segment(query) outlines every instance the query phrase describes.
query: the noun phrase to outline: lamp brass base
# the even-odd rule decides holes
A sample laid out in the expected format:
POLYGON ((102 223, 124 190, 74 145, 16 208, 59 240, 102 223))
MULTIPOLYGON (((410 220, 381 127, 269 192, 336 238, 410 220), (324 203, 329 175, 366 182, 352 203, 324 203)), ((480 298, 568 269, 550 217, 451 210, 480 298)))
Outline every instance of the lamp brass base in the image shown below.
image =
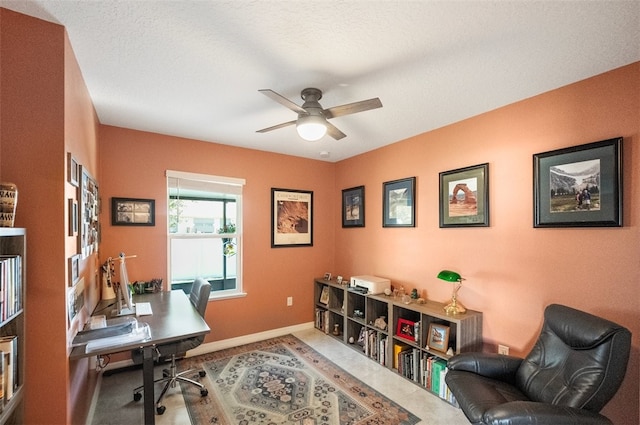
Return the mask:
POLYGON ((457 302, 457 300, 453 300, 452 302, 444 307, 444 310, 447 315, 454 315, 465 314, 467 310, 466 309, 461 303, 457 302))

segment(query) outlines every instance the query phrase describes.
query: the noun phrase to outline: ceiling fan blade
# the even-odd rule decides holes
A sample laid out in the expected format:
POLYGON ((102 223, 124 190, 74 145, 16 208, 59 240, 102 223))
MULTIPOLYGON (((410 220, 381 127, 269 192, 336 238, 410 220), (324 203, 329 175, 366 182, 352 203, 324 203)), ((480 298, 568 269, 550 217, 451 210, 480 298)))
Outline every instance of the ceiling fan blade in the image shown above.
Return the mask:
POLYGON ((339 140, 347 136, 340 130, 332 124, 327 121, 326 124, 327 130, 327 134, 336 140, 339 140))
POLYGON ((373 98, 366 100, 352 103, 334 107, 323 110, 323 113, 327 119, 333 118, 365 111, 382 107, 382 104, 379 98, 373 98))
POLYGON ((294 121, 291 121, 283 123, 256 131, 258 133, 263 133, 267 132, 281 128, 292 125, 296 124, 296 120, 292 120, 294 121))
POLYGON ((262 93, 268 97, 284 106, 293 111, 299 113, 307 114, 307 111, 300 106, 272 90, 270 89, 261 89, 257 91, 262 93))

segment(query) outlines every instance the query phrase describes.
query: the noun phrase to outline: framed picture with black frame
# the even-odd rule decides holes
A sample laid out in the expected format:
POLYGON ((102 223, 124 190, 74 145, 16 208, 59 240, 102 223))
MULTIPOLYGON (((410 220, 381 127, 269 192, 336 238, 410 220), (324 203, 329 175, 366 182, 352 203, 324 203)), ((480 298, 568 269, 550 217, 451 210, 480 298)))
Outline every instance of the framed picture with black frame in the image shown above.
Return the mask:
POLYGON ((416 177, 406 178, 383 183, 383 227, 415 227, 415 193, 416 177))
POLYGON ((489 227, 489 176, 488 163, 472 166, 439 173, 439 187, 440 191, 439 208, 439 227, 443 228, 450 227, 489 227))
POLYGON ((311 191, 271 188, 271 247, 294 247, 313 246, 313 192, 311 191))
POLYGON ((621 227, 623 222, 622 215, 623 210, 622 203, 622 136, 601 141, 546 152, 533 155, 534 183, 534 228, 555 227, 621 227))
POLYGON ((360 186, 342 190, 342 228, 355 227, 365 227, 365 191, 364 186, 360 186))
POLYGON ((112 200, 111 210, 112 214, 112 225, 117 226, 155 226, 155 200, 151 199, 127 198, 118 198, 114 197, 112 200))

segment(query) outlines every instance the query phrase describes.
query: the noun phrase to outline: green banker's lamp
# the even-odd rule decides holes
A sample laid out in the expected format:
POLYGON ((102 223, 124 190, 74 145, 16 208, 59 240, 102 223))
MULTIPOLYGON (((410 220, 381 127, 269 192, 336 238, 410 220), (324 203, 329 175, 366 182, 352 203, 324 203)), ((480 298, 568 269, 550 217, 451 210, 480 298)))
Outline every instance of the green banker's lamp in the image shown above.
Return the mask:
POLYGON ((455 315, 462 314, 466 313, 466 308, 462 304, 457 301, 457 293, 462 285, 462 281, 464 280, 459 273, 447 270, 444 270, 439 273, 437 277, 445 281, 453 283, 453 288, 451 302, 443 308, 447 315, 455 315))

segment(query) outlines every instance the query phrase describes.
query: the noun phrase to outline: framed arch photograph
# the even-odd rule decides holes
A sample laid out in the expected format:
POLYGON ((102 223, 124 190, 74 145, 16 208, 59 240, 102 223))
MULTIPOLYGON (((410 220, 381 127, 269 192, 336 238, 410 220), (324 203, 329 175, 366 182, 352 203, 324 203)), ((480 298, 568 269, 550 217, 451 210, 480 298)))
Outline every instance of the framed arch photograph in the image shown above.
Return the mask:
POLYGON ((439 209, 440 227, 489 227, 489 184, 488 163, 457 169, 440 173, 440 190, 439 209))

